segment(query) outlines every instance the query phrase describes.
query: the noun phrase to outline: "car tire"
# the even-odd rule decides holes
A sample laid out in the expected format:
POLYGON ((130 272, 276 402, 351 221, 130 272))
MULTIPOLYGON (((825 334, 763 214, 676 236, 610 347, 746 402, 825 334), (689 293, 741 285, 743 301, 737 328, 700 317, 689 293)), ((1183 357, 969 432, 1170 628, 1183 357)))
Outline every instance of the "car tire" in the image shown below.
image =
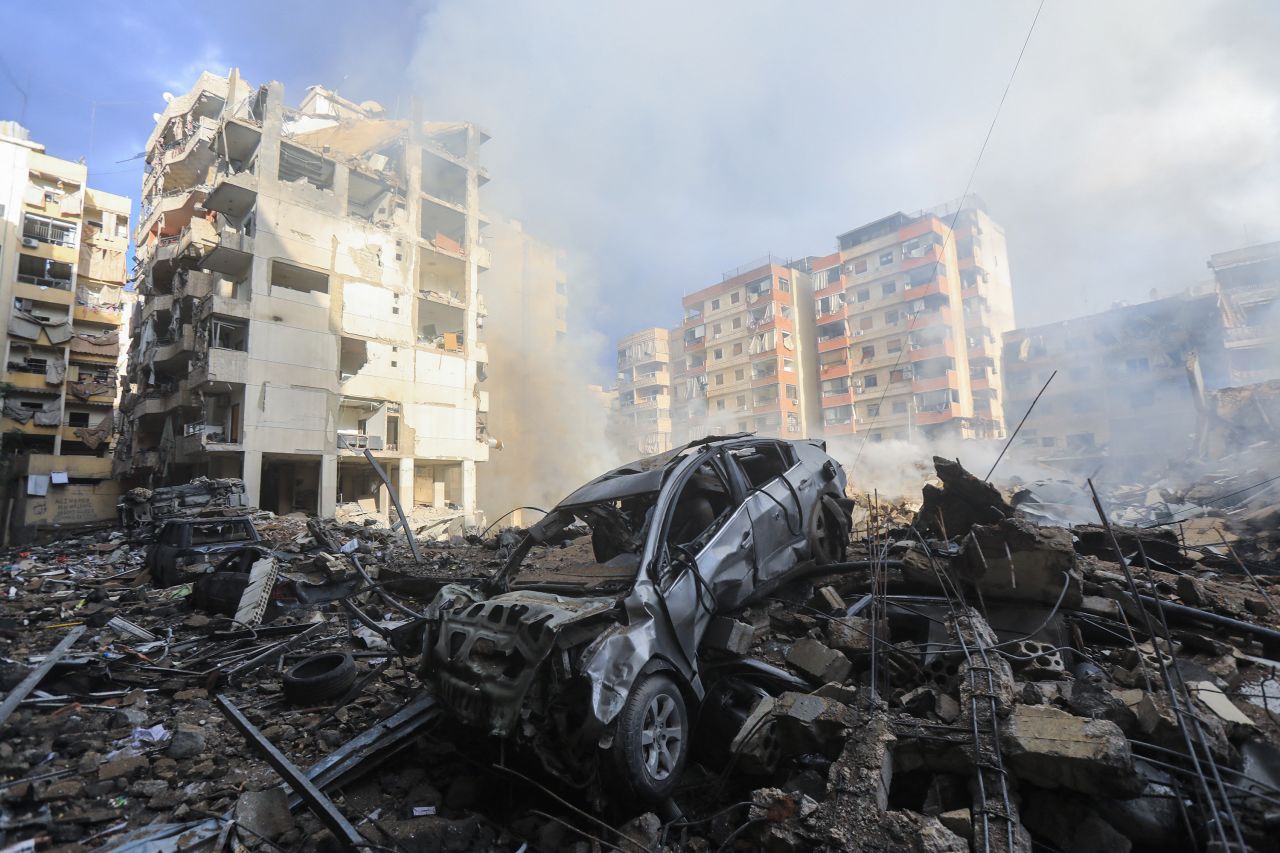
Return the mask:
POLYGON ((618 786, 625 796, 651 803, 664 801, 673 793, 686 763, 690 746, 690 723, 683 695, 673 680, 665 674, 656 673, 642 679, 632 690, 617 720, 612 748, 618 786))
POLYGON ((235 616, 249 580, 249 574, 237 572, 216 572, 200 576, 194 583, 191 599, 194 607, 200 610, 230 616, 235 616))
POLYGON ((357 674, 355 663, 349 652, 327 652, 308 657, 285 672, 283 676, 283 690, 286 700, 295 705, 313 704, 341 695, 351 687, 357 674))
POLYGON ((814 560, 817 565, 828 565, 843 561, 846 555, 848 535, 837 514, 824 498, 820 502, 812 523, 811 538, 814 560))

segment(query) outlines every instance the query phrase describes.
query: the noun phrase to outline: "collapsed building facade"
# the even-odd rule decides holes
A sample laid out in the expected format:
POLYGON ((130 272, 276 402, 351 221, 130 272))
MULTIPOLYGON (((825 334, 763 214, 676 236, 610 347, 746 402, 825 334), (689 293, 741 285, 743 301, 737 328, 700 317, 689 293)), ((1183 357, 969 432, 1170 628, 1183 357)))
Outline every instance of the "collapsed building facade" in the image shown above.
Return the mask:
POLYGON ((1222 327, 1217 323, 1218 299, 1212 294, 1171 296, 1135 305, 1118 306, 1100 314, 1009 332, 1004 337, 1005 378, 1014 412, 1030 412, 1018 436, 1020 452, 1066 468, 1087 468, 1108 457, 1132 467, 1165 460, 1172 451, 1191 448, 1204 403, 1204 392, 1223 387, 1229 380, 1222 327), (1043 398, 1031 406, 1043 387, 1043 398))
POLYGON ((16 455, 8 484, 12 507, 9 531, 22 540, 56 523, 89 523, 112 518, 118 491, 112 481, 109 454, 119 389, 120 344, 128 296, 125 291, 130 199, 88 187, 86 165, 50 155, 17 123, 0 122, 0 301, 5 307, 2 327, 4 400, 0 428, 5 433, 4 452, 16 455))
POLYGON ((476 510, 476 464, 488 459, 487 394, 480 388, 488 355, 479 335, 483 315, 479 279, 491 263, 481 236, 480 187, 489 179, 478 159, 486 134, 473 124, 391 119, 377 103, 354 104, 321 87, 311 87, 297 109, 286 107, 281 83, 251 86, 233 69, 226 78, 204 72, 190 91, 169 101, 147 142, 141 221, 135 234, 140 299, 129 342, 129 393, 123 401, 123 432, 117 448, 116 473, 133 485, 180 483, 198 475, 243 478, 246 503, 281 512, 303 510, 331 517, 338 502, 369 502, 385 515, 389 496, 360 456, 367 451, 382 461, 401 504, 476 510))
POLYGON ((1235 386, 1280 379, 1280 243, 1269 243, 1213 254, 1207 263, 1214 275, 1224 330, 1225 345, 1228 350, 1230 381, 1235 386))

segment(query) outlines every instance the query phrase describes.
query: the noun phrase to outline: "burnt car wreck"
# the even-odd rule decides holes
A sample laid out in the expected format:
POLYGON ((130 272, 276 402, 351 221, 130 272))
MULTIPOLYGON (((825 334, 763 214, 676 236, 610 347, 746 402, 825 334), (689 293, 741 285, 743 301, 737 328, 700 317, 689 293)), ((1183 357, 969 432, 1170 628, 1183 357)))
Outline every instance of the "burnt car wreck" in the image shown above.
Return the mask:
MULTIPOLYGON (((428 607, 420 674, 460 721, 532 746, 548 770, 579 788, 610 783, 641 799, 658 802, 671 794, 689 755, 692 722, 710 687, 702 646, 713 618, 753 602, 810 571, 842 561, 850 533, 851 502, 844 497, 845 474, 817 440, 792 442, 739 435, 708 439, 610 471, 569 495, 512 548, 502 568, 486 582, 446 585, 428 607)), ((763 665, 758 674, 763 679, 786 678, 786 674, 763 665)))

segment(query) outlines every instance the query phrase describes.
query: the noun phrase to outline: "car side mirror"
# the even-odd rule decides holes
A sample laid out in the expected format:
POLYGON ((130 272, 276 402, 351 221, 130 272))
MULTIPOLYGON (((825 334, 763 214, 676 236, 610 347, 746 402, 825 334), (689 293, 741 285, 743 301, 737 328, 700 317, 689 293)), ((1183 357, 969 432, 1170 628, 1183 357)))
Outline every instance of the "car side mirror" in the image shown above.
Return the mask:
POLYGON ((828 460, 823 464, 821 471, 821 477, 824 483, 829 483, 835 480, 838 474, 834 461, 828 460))

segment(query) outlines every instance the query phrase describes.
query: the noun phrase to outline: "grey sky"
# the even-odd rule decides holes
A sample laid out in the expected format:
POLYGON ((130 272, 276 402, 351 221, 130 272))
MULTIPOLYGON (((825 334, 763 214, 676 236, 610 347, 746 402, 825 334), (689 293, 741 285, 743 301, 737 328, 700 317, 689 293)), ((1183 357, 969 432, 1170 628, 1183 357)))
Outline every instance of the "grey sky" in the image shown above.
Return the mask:
MULTIPOLYGON (((788 257, 830 252, 837 233, 899 209, 911 211, 959 196, 1035 10, 1033 2, 898 5, 774 3, 516 4, 472 1, 442 3, 425 16, 410 75, 428 113, 480 120, 495 136, 487 148, 493 203, 575 254, 575 280, 596 284, 592 315, 610 336, 638 326, 674 322, 680 294, 719 281, 720 272, 771 251, 788 257)), ((1248 242, 1280 238, 1280 9, 1261 2, 1065 2, 1048 0, 973 187, 1008 232, 1020 325, 1098 311, 1117 299, 1142 300, 1153 287, 1166 294, 1205 280, 1207 255, 1248 242)))

